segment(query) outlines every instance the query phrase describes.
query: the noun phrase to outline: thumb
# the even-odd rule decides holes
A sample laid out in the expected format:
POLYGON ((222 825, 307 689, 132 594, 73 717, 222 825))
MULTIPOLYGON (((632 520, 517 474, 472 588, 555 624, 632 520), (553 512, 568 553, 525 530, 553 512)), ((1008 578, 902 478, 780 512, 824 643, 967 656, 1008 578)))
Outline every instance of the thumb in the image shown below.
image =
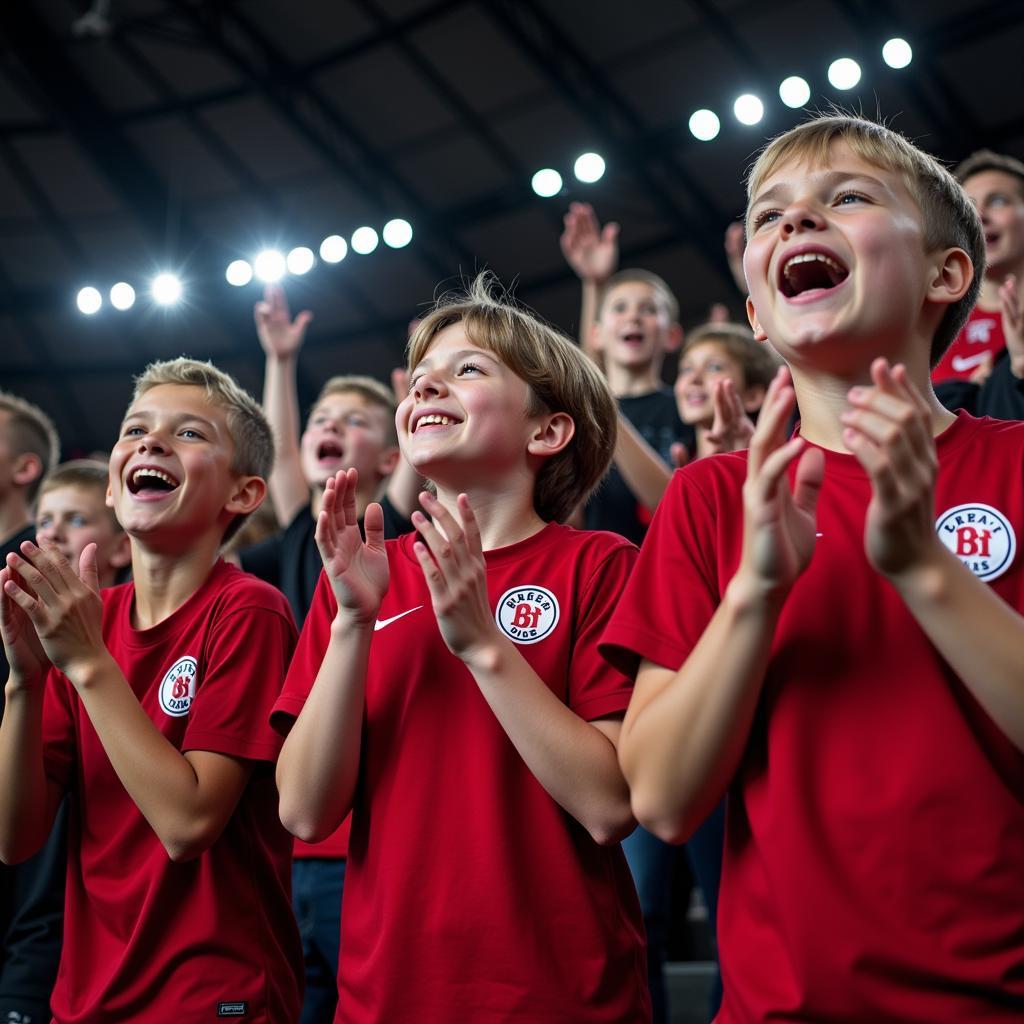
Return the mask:
POLYGON ((98 594, 100 589, 98 576, 97 553, 97 543, 88 543, 81 553, 79 565, 79 578, 93 593, 98 594))
POLYGON ((313 319, 313 311, 305 310, 295 316, 294 324, 295 328, 304 332, 308 325, 313 319))
POLYGON ((690 459, 689 453, 685 445, 680 442, 674 442, 670 448, 670 455, 674 468, 682 468, 687 465, 690 459))
POLYGON ((814 515, 824 476, 824 454, 819 448, 808 447, 801 456, 796 469, 793 496, 793 504, 803 512, 814 515))
POLYGON ((363 522, 365 539, 367 547, 377 550, 384 550, 384 524, 382 507, 377 501, 368 505, 364 514, 363 522))
POLYGON ((609 222, 604 227, 602 231, 602 239, 606 242, 614 242, 616 241, 620 231, 620 225, 616 222, 609 222))

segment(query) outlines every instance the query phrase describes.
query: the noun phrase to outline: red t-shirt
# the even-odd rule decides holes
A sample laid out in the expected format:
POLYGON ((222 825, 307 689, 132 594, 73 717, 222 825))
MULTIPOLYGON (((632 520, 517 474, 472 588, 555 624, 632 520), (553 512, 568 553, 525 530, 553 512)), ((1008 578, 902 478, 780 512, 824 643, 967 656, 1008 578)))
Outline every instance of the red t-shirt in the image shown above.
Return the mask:
MULTIPOLYGON (((409 536, 387 542, 390 580, 369 654, 362 761, 354 804, 342 920, 337 1022, 360 1024, 387 1022, 502 1024, 512 1019, 541 1024, 648 1021, 643 925, 633 884, 620 847, 600 847, 544 790, 520 757, 462 662, 448 651, 438 629, 426 584, 409 536)), ((595 647, 634 561, 635 547, 615 535, 572 530, 552 524, 524 542, 486 553, 489 595, 501 626, 536 672, 580 718, 591 720, 626 710, 632 682, 602 660, 595 647)), ((322 575, 274 718, 282 729, 300 712, 317 673, 337 604, 322 575)))
MULTIPOLYGON (((867 563, 862 535, 871 486, 853 455, 827 452, 814 555, 786 601, 776 632, 758 711, 729 795, 718 929, 725 998, 718 1022, 857 1022, 1019 1021, 1024 1018, 1024 757, 988 717, 935 649, 892 586, 867 563)), ((682 664, 706 627, 740 561, 746 452, 703 459, 674 475, 601 648, 620 667, 642 657, 673 670, 682 664)), ((961 416, 937 440, 936 529, 946 544, 1016 610, 1024 609, 1024 567, 1018 546, 1024 524, 1024 424, 961 416)))
POLYGON ((175 864, 119 780, 74 689, 64 675, 51 671, 44 706, 43 730, 47 773, 72 792, 63 955, 51 1007, 58 1024, 110 1024, 114 1021, 173 1021, 177 1024, 205 1024, 223 1017, 262 1024, 296 1020, 300 1005, 301 947, 290 903, 290 837, 279 822, 273 768, 281 741, 266 720, 279 693, 296 636, 286 601, 274 588, 220 561, 205 582, 180 609, 151 629, 137 630, 129 622, 135 588, 130 584, 103 590, 103 637, 144 710, 175 749, 211 751, 259 762, 222 834, 206 852, 188 863, 175 864))
POLYGON ((1001 313, 985 311, 975 305, 967 322, 957 335, 932 373, 932 382, 936 383, 950 379, 968 380, 984 361, 987 354, 991 353, 994 359, 1005 347, 1005 341, 1001 313))

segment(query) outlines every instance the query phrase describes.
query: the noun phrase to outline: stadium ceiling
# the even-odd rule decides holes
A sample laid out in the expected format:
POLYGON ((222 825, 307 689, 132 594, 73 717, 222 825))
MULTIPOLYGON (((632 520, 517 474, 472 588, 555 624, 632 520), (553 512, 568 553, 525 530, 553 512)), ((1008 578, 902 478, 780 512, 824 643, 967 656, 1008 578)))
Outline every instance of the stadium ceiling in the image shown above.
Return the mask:
POLYGON ((778 101, 778 84, 791 74, 811 83, 810 108, 836 102, 884 116, 939 157, 953 163, 983 145, 1024 157, 1024 5, 1018 0, 579 0, 337 0, 334 4, 264 0, 16 0, 0 4, 0 383, 55 414, 68 455, 109 448, 134 375, 150 360, 182 354, 214 359, 258 394, 263 366, 250 315, 259 286, 232 288, 223 278, 226 264, 270 246, 317 245, 324 236, 403 217, 414 226, 412 244, 324 265, 286 282, 293 309, 312 308, 316 316, 301 362, 300 390, 307 401, 317 381, 338 372, 386 373, 401 360, 407 325, 438 293, 486 266, 542 314, 572 332, 578 311, 578 288, 557 247, 562 215, 570 200, 593 201, 601 218, 622 224, 623 265, 643 265, 663 275, 680 295, 683 325, 701 321, 716 300, 743 314, 723 253, 723 230, 743 209, 742 174, 762 141, 805 116, 778 101), (74 298, 80 286, 146 281, 162 269, 179 272, 186 286, 182 305, 164 309, 142 300, 127 312, 78 313, 74 298), (859 60, 864 74, 856 89, 839 92, 825 78, 829 63, 842 55, 859 60), (704 106, 720 114, 721 132, 712 142, 698 142, 687 129, 689 114, 704 106), (572 175, 574 157, 589 150, 604 156, 608 170, 596 184, 581 184, 572 175), (893 35, 912 43, 914 62, 899 72, 881 62, 881 44, 893 35), (752 128, 734 120, 732 101, 746 91, 762 97, 766 116, 752 128), (560 196, 541 200, 529 187, 534 171, 557 168, 566 182, 560 196))

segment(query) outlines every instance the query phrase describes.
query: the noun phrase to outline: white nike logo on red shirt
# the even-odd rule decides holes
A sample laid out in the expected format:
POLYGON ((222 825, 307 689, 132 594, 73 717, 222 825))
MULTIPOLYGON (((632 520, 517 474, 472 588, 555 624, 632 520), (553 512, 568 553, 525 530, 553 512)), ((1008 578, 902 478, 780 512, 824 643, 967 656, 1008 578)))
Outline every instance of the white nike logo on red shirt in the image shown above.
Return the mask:
POLYGON ((962 356, 954 355, 951 361, 951 367, 956 372, 961 373, 976 367, 985 361, 989 354, 985 352, 969 356, 962 356))
POLYGON ((377 631, 383 628, 422 607, 422 604, 384 620, 376 619, 374 627, 374 631, 377 631))

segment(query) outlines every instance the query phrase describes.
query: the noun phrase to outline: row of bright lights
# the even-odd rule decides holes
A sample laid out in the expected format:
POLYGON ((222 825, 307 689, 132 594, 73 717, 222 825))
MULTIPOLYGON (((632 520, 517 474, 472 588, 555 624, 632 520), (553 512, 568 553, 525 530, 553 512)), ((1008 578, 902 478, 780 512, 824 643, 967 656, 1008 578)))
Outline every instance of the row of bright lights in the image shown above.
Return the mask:
MULTIPOLYGON (((606 167, 605 160, 598 153, 588 152, 579 156, 574 163, 573 172, 578 181, 588 184, 596 182, 604 175, 606 167)), ((562 175, 554 168, 545 168, 538 171, 533 175, 531 183, 534 193, 543 198, 549 198, 560 193, 563 185, 562 175)))
MULTIPOLYGON (((275 283, 287 275, 300 276, 310 271, 316 265, 316 256, 310 248, 302 246, 291 249, 286 255, 278 250, 268 249, 261 252, 251 261, 240 259, 231 262, 224 273, 228 284, 239 287, 249 284, 254 278, 263 283, 275 283)), ((413 227, 404 219, 393 219, 384 225, 380 234, 372 227, 366 226, 355 229, 348 242, 341 235, 329 235, 319 245, 319 256, 325 263, 336 264, 345 258, 349 249, 361 255, 371 254, 377 247, 381 238, 391 248, 403 248, 412 241, 413 227)), ((172 273, 161 273, 150 282, 150 297, 159 305, 174 305, 182 298, 183 288, 180 279, 172 273)), ((109 301, 114 308, 121 311, 129 310, 136 302, 136 290, 128 282, 118 282, 109 290, 109 301)), ((89 285, 79 290, 76 301, 79 311, 86 315, 96 314, 103 306, 103 296, 97 288, 89 285)))

